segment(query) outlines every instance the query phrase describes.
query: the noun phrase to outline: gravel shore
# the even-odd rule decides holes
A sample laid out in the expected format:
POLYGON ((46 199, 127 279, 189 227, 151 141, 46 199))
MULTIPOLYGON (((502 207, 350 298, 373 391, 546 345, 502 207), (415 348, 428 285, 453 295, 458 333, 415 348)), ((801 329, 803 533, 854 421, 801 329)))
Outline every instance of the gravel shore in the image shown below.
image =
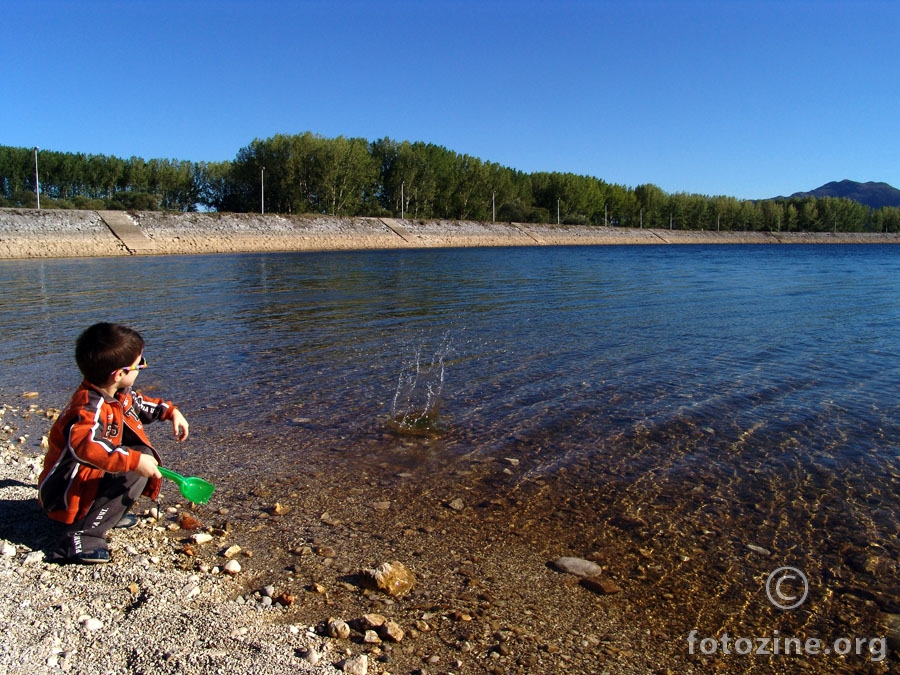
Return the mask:
MULTIPOLYGON (((60 531, 38 509, 36 490, 46 435, 58 410, 43 408, 36 391, 4 396, 0 408, 0 570, 6 588, 0 599, 0 628, 6 636, 0 651, 0 673, 155 674, 178 672, 186 675, 322 673, 417 675, 496 673, 693 673, 689 663, 676 664, 672 654, 649 647, 660 635, 635 618, 644 611, 610 579, 592 589, 579 585, 580 575, 555 568, 548 549, 568 550, 563 541, 540 544, 527 538, 495 539, 481 524, 486 517, 458 498, 425 499, 414 507, 421 526, 399 525, 389 513, 399 507, 365 498, 357 505, 377 518, 351 512, 362 487, 351 478, 316 474, 321 489, 285 496, 292 507, 275 503, 247 517, 228 484, 207 506, 190 506, 169 482, 158 506, 142 498, 133 510, 142 520, 134 529, 114 529, 109 537, 112 562, 97 566, 59 565, 45 560, 60 531), (394 560, 405 559, 414 590, 395 598, 391 586, 373 590, 364 580, 370 569, 394 560), (289 510, 303 524, 286 527, 278 515, 289 510), (332 503, 332 515, 317 512, 310 503, 332 503), (388 544, 399 535, 406 545, 388 544)), ((574 559, 596 571, 597 563, 574 559)))
MULTIPOLYGON (((50 426, 49 413, 34 405, 0 406, 0 570, 5 592, 0 597, 0 629, 5 637, 0 652, 0 671, 7 673, 181 673, 256 673, 260 675, 302 672, 339 673, 332 665, 349 658, 340 646, 315 633, 315 627, 277 621, 279 607, 246 590, 246 579, 223 571, 225 561, 196 562, 185 555, 182 540, 193 535, 178 526, 178 515, 190 506, 170 498, 171 513, 164 511, 158 520, 146 514, 153 505, 140 503, 135 512, 144 516, 135 528, 114 530, 109 543, 114 562, 98 566, 56 565, 44 559, 60 530, 40 512, 36 499, 36 485, 42 459, 40 440, 50 426)), ((224 544, 228 535, 215 536, 224 544)))
POLYGON ((506 246, 652 244, 900 243, 900 235, 868 233, 786 233, 687 231, 656 229, 629 229, 612 227, 378 218, 242 214, 141 212, 125 214, 143 242, 139 250, 131 249, 112 232, 100 211, 0 209, 0 258, 91 257, 142 254, 190 254, 283 251, 301 251, 506 246))

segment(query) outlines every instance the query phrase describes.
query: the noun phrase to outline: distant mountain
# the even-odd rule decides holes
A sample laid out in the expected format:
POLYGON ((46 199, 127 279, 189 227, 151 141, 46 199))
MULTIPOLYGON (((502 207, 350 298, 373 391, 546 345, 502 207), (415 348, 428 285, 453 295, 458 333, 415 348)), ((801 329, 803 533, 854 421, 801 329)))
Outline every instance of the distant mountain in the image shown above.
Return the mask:
POLYGON ((900 207, 900 191, 885 182, 868 182, 862 183, 849 180, 843 180, 829 183, 808 192, 798 192, 791 195, 791 197, 803 197, 810 196, 819 198, 824 197, 847 198, 858 202, 875 209, 885 206, 900 207))

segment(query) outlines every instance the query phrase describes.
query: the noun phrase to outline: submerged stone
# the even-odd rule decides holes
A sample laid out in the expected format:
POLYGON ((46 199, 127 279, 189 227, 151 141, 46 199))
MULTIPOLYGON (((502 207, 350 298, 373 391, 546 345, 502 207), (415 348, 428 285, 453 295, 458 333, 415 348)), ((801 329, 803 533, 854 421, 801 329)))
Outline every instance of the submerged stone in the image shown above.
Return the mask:
POLYGON ((621 592, 622 588, 615 582, 610 579, 597 577, 585 577, 580 580, 580 584, 592 592, 603 595, 609 595, 621 592))
POLYGON ((405 595, 415 586, 415 576, 402 563, 395 561, 390 563, 383 563, 376 568, 363 570, 362 575, 365 585, 395 597, 405 595))
POLYGON ((591 561, 574 557, 560 557, 553 561, 553 564, 556 569, 562 572, 582 577, 594 577, 599 576, 602 572, 602 568, 597 564, 591 561))

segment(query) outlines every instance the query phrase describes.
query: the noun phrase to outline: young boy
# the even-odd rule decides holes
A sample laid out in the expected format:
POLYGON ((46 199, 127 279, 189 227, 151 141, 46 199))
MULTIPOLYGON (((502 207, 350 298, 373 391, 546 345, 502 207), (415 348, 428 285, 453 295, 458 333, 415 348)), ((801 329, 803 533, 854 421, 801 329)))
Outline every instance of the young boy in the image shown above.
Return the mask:
POLYGON ((137 517, 126 513, 140 495, 157 498, 162 477, 157 468, 159 458, 146 436, 144 424, 157 420, 171 421, 176 439, 183 441, 188 437, 189 424, 171 402, 145 396, 132 389, 139 372, 148 365, 143 356, 144 340, 136 331, 118 324, 98 323, 85 330, 76 341, 75 358, 84 380, 51 429, 48 450, 39 480, 39 501, 47 516, 67 526, 60 547, 51 554, 50 561, 88 564, 107 563, 110 558, 105 535, 113 527, 129 527, 138 523, 137 517))

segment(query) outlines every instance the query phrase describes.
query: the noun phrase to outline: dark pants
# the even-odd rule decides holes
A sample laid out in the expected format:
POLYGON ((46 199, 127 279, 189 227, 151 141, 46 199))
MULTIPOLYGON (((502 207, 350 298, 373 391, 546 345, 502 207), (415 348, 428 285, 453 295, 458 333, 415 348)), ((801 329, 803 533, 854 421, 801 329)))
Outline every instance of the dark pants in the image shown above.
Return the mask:
MULTIPOLYGON (((70 559, 95 550, 107 548, 106 533, 121 520, 144 490, 148 479, 133 472, 108 473, 102 478, 94 501, 84 518, 67 526, 60 546, 51 556, 55 559, 70 559)), ((145 454, 153 454, 147 446, 135 445, 130 447, 145 454)))

